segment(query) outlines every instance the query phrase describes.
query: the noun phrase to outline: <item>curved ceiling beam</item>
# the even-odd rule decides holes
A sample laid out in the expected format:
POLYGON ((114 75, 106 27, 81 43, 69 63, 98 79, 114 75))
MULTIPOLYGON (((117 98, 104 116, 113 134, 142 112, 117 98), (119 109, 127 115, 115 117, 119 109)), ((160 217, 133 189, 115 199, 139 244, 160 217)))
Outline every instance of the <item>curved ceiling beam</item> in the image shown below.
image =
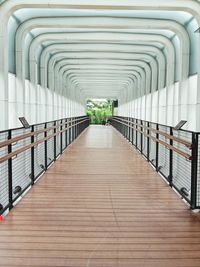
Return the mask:
MULTIPOLYGON (((93 81, 92 83, 90 82, 86 82, 86 81, 82 84, 80 85, 79 83, 75 82, 73 83, 76 84, 79 91, 82 89, 83 92, 88 91, 86 92, 91 92, 91 94, 95 92, 97 92, 101 93, 102 89, 108 88, 106 89, 107 93, 112 91, 113 93, 114 91, 115 95, 119 97, 121 92, 127 88, 131 89, 130 88, 130 85, 127 84, 127 80, 126 82, 121 82, 120 84, 115 81, 117 80, 112 80, 114 81, 106 82, 101 81, 103 82, 96 81, 98 82, 93 81), (111 90, 113 86, 114 88, 115 89, 111 90)), ((134 84, 131 88, 132 92, 135 89, 134 84)))
MULTIPOLYGON (((9 16, 16 10, 23 8, 57 8, 68 8, 85 9, 114 10, 118 9, 123 10, 165 10, 169 11, 172 10, 183 11, 191 13, 197 20, 200 25, 200 6, 196 1, 182 0, 177 1, 177 0, 160 1, 160 0, 149 1, 131 0, 124 0, 122 5, 119 3, 113 5, 113 1, 97 0, 94 5, 89 1, 84 2, 84 6, 81 0, 77 1, 75 6, 74 1, 70 0, 67 1, 59 0, 57 2, 41 0, 40 1, 36 0, 31 4, 24 0, 17 0, 13 1, 9 0, 4 3, 0 11, 0 15, 2 19, 2 24, 0 28, 0 36, 3 36, 0 40, 0 52, 1 50, 0 58, 2 58, 2 62, 1 66, 0 73, 7 75, 8 66, 7 57, 7 49, 3 50, 4 43, 7 39, 7 24, 9 16)), ((7 81, 7 79, 4 81, 1 79, 3 91, 5 92, 7 81)))
POLYGON ((100 18, 92 17, 86 18, 82 17, 70 18, 58 18, 53 19, 45 18, 37 18, 31 19, 23 23, 19 28, 16 35, 16 51, 24 51, 24 48, 22 44, 24 42, 26 34, 32 29, 41 27, 44 28, 61 27, 66 29, 68 27, 73 28, 71 27, 84 28, 82 27, 90 28, 94 27, 97 31, 97 27, 105 29, 106 27, 112 29, 145 29, 149 30, 151 29, 164 30, 168 29, 176 34, 180 41, 180 52, 182 56, 181 61, 178 65, 185 67, 181 70, 182 75, 180 77, 186 78, 188 74, 189 60, 188 62, 189 48, 190 46, 188 33, 182 25, 174 21, 145 19, 121 18, 112 18, 104 17, 100 18))
MULTIPOLYGON (((125 77, 127 80, 129 85, 132 86, 132 83, 136 82, 132 79, 133 75, 134 72, 134 74, 138 73, 142 80, 144 89, 145 89, 146 85, 146 76, 144 72, 142 72, 142 69, 138 68, 136 68, 124 70, 123 71, 119 69, 109 68, 106 70, 103 68, 99 68, 99 73, 106 72, 108 75, 108 73, 112 73, 116 75, 116 70, 118 75, 119 75, 119 70, 121 71, 120 74, 121 74, 120 77, 115 79, 118 80, 119 80, 125 77), (131 76, 132 77, 128 76, 128 71, 132 73, 131 76)), ((70 68, 70 66, 65 66, 63 69, 63 75, 65 75, 65 78, 69 80, 69 82, 72 82, 72 80, 78 82, 80 81, 80 73, 83 74, 85 74, 85 72, 92 73, 91 71, 93 71, 93 68, 79 69, 80 68, 74 69, 70 68), (72 79, 72 76, 70 77, 69 73, 71 73, 73 69, 73 77, 72 79), (79 74, 78 77, 74 74, 78 73, 79 74), (78 72, 76 71, 77 69, 78 71, 78 72)), ((89 84, 94 78, 92 79, 87 79, 89 84)), ((103 80, 104 74, 103 76, 101 80, 101 81, 105 81, 103 80)), ((108 80, 108 77, 104 79, 108 80)), ((98 79, 100 82, 100 79, 99 78, 95 78, 98 79)), ((135 74, 134 76, 136 76, 135 74)), ((63 80, 65 80, 64 78, 63 80)), ((84 78, 85 80, 85 77, 84 78)), ((81 84, 80 85, 81 87, 81 84)))
MULTIPOLYGON (((142 60, 140 55, 132 55, 134 54, 127 55, 126 53, 126 56, 129 61, 129 63, 126 65, 130 65, 130 61, 132 59, 136 60, 137 58, 137 60, 140 59, 142 60)), ((149 58, 147 57, 146 59, 143 54, 142 55, 144 58, 144 62, 146 65, 145 60, 148 61, 150 59, 151 59, 151 57, 149 58)), ((69 55, 72 56, 71 53, 67 53, 66 55, 64 52, 63 56, 69 55)), ((110 54, 110 52, 108 57, 110 56, 112 59, 113 54, 112 53, 110 54)), ((120 53, 115 53, 115 55, 117 55, 118 59, 120 55, 118 54, 120 53)), ((98 56, 100 57, 101 59, 103 55, 103 54, 102 54, 98 56)), ((88 57, 87 53, 84 57, 88 58, 88 57)), ((108 54, 105 55, 104 53, 104 55, 105 59, 108 54)), ((141 62, 140 64, 142 64, 141 62)))
MULTIPOLYGON (((30 47, 30 62, 31 74, 34 73, 30 77, 33 83, 35 82, 32 77, 32 76, 35 77, 35 73, 36 67, 34 64, 39 64, 37 63, 38 59, 35 58, 35 53, 37 46, 34 44, 38 43, 35 41, 35 39, 41 42, 45 40, 43 35, 41 36, 37 36, 39 37, 35 38, 30 47)), ((160 61, 158 60, 162 61, 162 65, 164 65, 165 58, 164 57, 162 52, 157 48, 152 46, 153 49, 150 50, 154 50, 154 53, 156 53, 157 60, 160 61)), ((164 83, 162 82, 157 86, 160 88, 164 87, 164 83)), ((61 38, 60 34, 57 34, 59 35, 55 38, 57 39, 61 38)), ((161 80, 163 79, 159 77, 159 80, 161 80)), ((46 33, 45 36, 46 38, 46 33)), ((164 70, 163 71, 164 73, 164 70)))
MULTIPOLYGON (((121 76, 125 74, 130 76, 128 77, 131 78, 131 76, 134 82, 134 77, 136 77, 138 82, 138 90, 135 95, 138 96, 142 94, 138 91, 143 87, 144 88, 145 87, 144 78, 142 81, 140 73, 137 71, 133 71, 119 70, 115 70, 115 74, 117 74, 121 76), (143 83, 143 86, 142 85, 143 83)), ((74 70, 69 69, 71 70, 66 70, 63 74, 64 77, 63 80, 67 79, 70 74, 73 75, 74 75, 74 70)), ((104 75, 111 74, 113 75, 113 71, 107 70, 108 71, 103 70, 99 70, 99 74, 100 73, 104 75)), ((90 70, 85 70, 85 72, 89 74, 96 73, 96 71, 92 69, 88 69, 90 70)), ((76 69, 76 73, 79 73, 77 74, 83 73, 83 70, 76 69)), ((65 84, 65 89, 68 85, 69 84, 65 84)))
MULTIPOLYGON (((175 55, 173 47, 170 41, 169 40, 162 37, 159 37, 159 41, 161 41, 160 38, 164 41, 166 41, 165 44, 167 47, 169 55, 170 65, 170 69, 172 70, 171 75, 171 76, 167 74, 167 81, 168 81, 167 85, 169 85, 173 83, 174 81, 174 65, 175 55)), ((70 45, 66 44, 66 45, 53 44, 55 45, 50 45, 44 49, 44 50, 41 56, 41 65, 40 63, 41 69, 46 67, 43 65, 46 64, 42 62, 45 62, 45 58, 49 52, 49 50, 54 50, 51 48, 55 48, 55 50, 57 46, 62 47, 63 45, 63 49, 67 49, 65 48, 69 47, 69 51, 75 51, 75 46, 74 44, 72 49, 73 50, 71 50, 70 45)), ((101 47, 101 52, 104 45, 104 47, 105 50, 108 50, 109 47, 112 52, 115 46, 113 44, 111 45, 107 45, 109 44, 103 45, 103 43, 100 48, 95 44, 94 43, 91 47, 87 44, 85 49, 90 51, 94 49, 94 45, 96 47, 94 51, 98 51, 101 47)), ((138 42, 144 41, 145 39, 148 43, 148 39, 150 41, 156 41, 155 37, 153 36, 143 36, 136 34, 135 38, 139 39, 138 42)), ((85 45, 79 45, 80 49, 76 43, 76 47, 82 51, 84 51, 83 46, 85 45)), ((45 78, 41 72, 41 77, 44 77, 45 80, 45 78)), ((123 47, 122 46, 121 43, 119 46, 123 47)), ((46 70, 45 73, 43 73, 45 76, 46 70)))
MULTIPOLYGON (((129 64, 126 65, 130 65, 130 58, 134 58, 135 59, 140 57, 135 57, 135 55, 131 55, 129 56, 129 64)), ((143 64, 141 61, 139 64, 142 65, 143 68, 145 65, 142 65, 143 64)), ((86 58, 89 57, 86 55, 86 58)), ((144 62, 145 64, 147 64, 144 62)), ((119 54, 118 57, 119 57, 119 54)), ((99 71, 98 72, 99 73, 99 71)), ((91 73, 93 73, 91 72, 91 73)), ((66 56, 66 55, 65 55, 66 56)), ((102 56, 101 56, 102 57, 102 56)), ((61 61, 62 62, 62 61, 61 61)), ((146 65, 147 66, 147 65, 146 65)), ((52 76, 52 75, 51 76, 52 76)), ((150 81, 150 80, 149 80, 150 81)))
MULTIPOLYGON (((94 77, 92 73, 88 73, 84 72, 84 74, 80 73, 77 74, 79 75, 73 74, 75 73, 71 74, 73 73, 69 74, 67 74, 67 78, 69 81, 73 79, 76 79, 78 75, 78 77, 80 77, 87 78, 88 76, 88 81, 90 77, 91 78, 93 79, 93 77, 97 78, 96 74, 94 73, 95 76, 94 77)), ((124 78, 125 78, 126 82, 128 80, 130 80, 130 83, 133 83, 137 88, 137 77, 133 75, 132 74, 130 78, 129 75, 130 74, 126 74, 122 73, 124 78)), ((115 74, 104 73, 103 76, 104 77, 107 79, 109 78, 110 79, 115 79, 113 80, 117 79, 122 76, 121 73, 119 77, 119 73, 115 74)), ((99 73, 99 78, 103 79, 102 77, 102 73, 101 76, 99 73)), ((65 86, 66 88, 66 83, 65 86)))
MULTIPOLYGON (((139 67, 143 69, 145 73, 146 79, 146 84, 147 82, 146 89, 146 93, 151 91, 152 89, 151 84, 152 86, 151 81, 152 77, 151 76, 151 69, 149 65, 145 62, 136 60, 132 63, 127 64, 127 62, 125 59, 123 62, 119 60, 112 61, 106 60, 107 61, 103 60, 97 62, 98 66, 102 65, 103 62, 104 64, 104 66, 115 66, 118 68, 122 69, 126 69, 132 67, 139 67)), ((92 64, 96 63, 96 59, 94 60, 74 60, 76 61, 70 60, 66 60, 64 59, 58 62, 60 63, 56 65, 55 70, 54 72, 49 75, 47 75, 53 79, 54 74, 55 75, 54 79, 55 79, 57 74, 57 79, 58 81, 60 77, 62 80, 62 74, 61 69, 63 66, 64 65, 69 65, 73 62, 73 66, 85 66, 89 67, 92 64), (60 71, 61 73, 60 74, 60 76, 59 73, 60 71)), ((58 87, 59 89, 59 84, 58 87)), ((55 86, 54 89, 55 91, 55 86)))
MULTIPOLYGON (((155 58, 152 57, 144 54, 135 54, 128 58, 132 58, 140 60, 144 60, 143 59, 147 61, 151 66, 151 67, 157 75, 157 64, 155 58)), ((41 74, 41 78, 42 76, 44 80, 42 84, 44 85, 46 84, 44 84, 47 77, 45 77, 46 72, 45 68, 40 70, 45 72, 45 73, 41 74)), ((154 84, 155 84, 154 88, 156 88, 157 81, 157 77, 159 76, 155 75, 154 84)), ((120 53, 115 53, 119 59, 120 56, 120 53)), ((133 48, 132 51, 129 52, 135 53, 135 51, 133 48)), ((75 53, 75 57, 79 56, 77 55, 79 54, 75 53)), ((97 50, 94 51, 96 51, 95 54, 97 54, 97 50)), ((127 53, 126 51, 126 57, 127 55, 128 51, 127 53)), ((64 50, 61 50, 62 54, 63 53, 62 51, 64 50)), ((108 53, 111 54, 112 54, 112 52, 108 53)), ((69 54, 72 56, 72 53, 69 54)), ((47 65, 46 63, 45 66, 47 65)))
MULTIPOLYGON (((139 88, 140 92, 137 92, 137 95, 143 95, 148 89, 147 87, 148 85, 145 73, 140 69, 138 68, 133 68, 131 71, 131 77, 129 73, 129 79, 131 79, 134 84, 134 75, 138 80, 137 84, 140 83, 141 87, 139 88)), ((130 71, 129 69, 121 71, 123 70, 118 69, 110 69, 106 70, 102 69, 98 69, 99 73, 103 74, 103 78, 105 75, 104 73, 112 73, 116 75, 117 72, 118 76, 120 73, 120 77, 124 77, 124 73, 127 76, 130 71)), ((73 72, 72 71, 72 69, 67 70, 64 71, 63 76, 65 76, 67 79, 68 73, 77 73, 79 77, 80 73, 82 74, 86 72, 87 73, 94 73, 94 69, 87 68, 85 71, 85 69, 81 70, 80 69, 76 70, 73 69, 73 72)), ((133 87, 130 82, 130 90, 133 90, 133 87)), ((67 65, 65 69, 69 67, 67 65)), ((78 81, 78 78, 75 80, 78 81)), ((62 79, 65 80, 65 78, 62 79)), ((70 79, 69 80, 70 82, 70 79)), ((136 94, 135 95, 136 97, 136 94)))
MULTIPOLYGON (((120 52, 129 53, 136 53, 137 49, 140 53, 143 51, 147 53, 147 51, 143 49, 143 46, 131 46, 123 45, 114 44, 110 45, 103 45, 103 44, 99 47, 98 45, 94 44, 84 46, 84 43, 83 45, 75 44, 71 45, 55 44, 56 45, 51 45, 45 48, 41 56, 40 73, 41 73, 40 77, 44 80, 41 81, 42 86, 45 86, 45 82, 47 79, 47 72, 46 68, 48 64, 49 63, 45 63, 50 59, 49 55, 55 52, 61 51, 61 52, 67 49, 72 53, 72 52, 76 51, 78 52, 89 51, 96 52, 94 53, 105 51, 110 53, 114 52, 118 52, 118 56, 120 52)), ((174 78, 173 66, 174 66, 172 59, 167 66, 168 70, 171 73, 167 73, 168 82, 172 81, 174 78)), ((148 62, 150 63, 153 70, 157 70, 157 64, 155 58, 149 57, 150 61, 148 62)), ((161 66, 163 67, 159 68, 160 72, 162 72, 165 66, 161 66)), ((157 79, 158 75, 155 76, 157 76, 154 81, 157 85, 157 79)), ((142 54, 139 56, 143 58, 146 57, 142 54)), ((145 46, 151 50, 151 47, 145 46)), ((77 52, 75 57, 79 57, 78 56, 77 52)))
POLYGON ((123 62, 128 65, 132 64, 132 61, 139 60, 145 64, 152 67, 150 68, 155 70, 153 67, 157 65, 156 61, 154 57, 143 52, 143 54, 135 53, 130 53, 104 52, 97 52, 99 53, 91 52, 80 52, 72 53, 66 52, 60 51, 62 52, 57 52, 51 56, 51 57, 48 64, 49 77, 52 76, 54 69, 54 65, 55 67, 57 63, 62 62, 66 60, 77 60, 77 57, 79 58, 78 60, 96 60, 98 61, 103 59, 104 60, 109 60, 110 62, 115 61, 119 62, 119 61, 123 62))
MULTIPOLYGON (((168 39, 168 38, 165 37, 161 35, 157 35, 157 37, 160 36, 161 40, 159 41, 164 43, 163 44, 167 47, 171 45, 172 50, 173 48, 173 47, 171 43, 168 39), (168 44, 165 43, 168 42, 168 44), (165 42, 164 40, 165 38, 165 42)), ((19 28, 19 30, 17 32, 17 40, 20 40, 20 43, 22 39, 23 39, 21 35, 19 34, 22 33, 23 33, 23 27, 25 27, 23 23, 19 28)), ((21 62, 20 61, 20 59, 22 55, 20 55, 20 46, 18 41, 16 41, 16 48, 17 52, 16 57, 17 55, 17 61, 21 62)), ((19 64, 17 70, 18 68, 19 72, 17 76, 21 77, 20 76, 20 72, 22 76, 23 74, 23 70, 21 69, 20 71, 19 67, 20 69, 20 65, 22 69, 23 64, 19 64)), ((169 58, 171 58, 170 49, 168 49, 169 53, 169 58)), ((28 24, 31 21, 27 21, 28 24)), ((142 40, 143 39, 142 36, 144 35, 141 35, 142 40)), ((23 50, 22 47, 21 50, 23 50)), ((22 51, 21 52, 22 54, 22 51)))
POLYGON ((155 0, 151 2, 147 0, 143 1, 139 0, 123 0, 123 4, 117 3, 110 0, 96 0, 94 5, 94 1, 88 0, 84 2, 80 0, 76 0, 76 5, 73 0, 57 0, 56 2, 52 0, 36 0, 30 3, 27 3, 27 0, 16 0, 13 2, 12 0, 8 0, 2 4, 0 14, 1 15, 4 23, 8 21, 9 16, 15 11, 19 9, 26 8, 38 8, 42 9, 45 8, 56 9, 54 8, 89 10, 153 10, 174 11, 172 10, 180 11, 184 11, 191 14, 195 17, 200 25, 200 6, 197 1, 185 0, 171 0, 165 1, 155 0))
MULTIPOLYGON (((133 64, 132 61, 133 59, 135 63, 136 59, 139 65, 143 65, 143 68, 145 68, 147 72, 148 70, 146 69, 149 69, 152 73, 152 69, 150 67, 149 62, 148 64, 150 58, 151 61, 151 57, 146 57, 146 59, 144 61, 145 55, 135 55, 127 59, 121 59, 117 60, 117 58, 111 57, 109 60, 109 55, 107 54, 106 56, 102 54, 98 57, 100 58, 95 57, 97 58, 88 58, 88 54, 89 56, 88 52, 86 56, 84 56, 88 59, 81 58, 83 59, 79 59, 80 62, 84 60, 84 62, 89 61, 90 62, 95 60, 98 65, 100 62, 99 60, 103 59, 103 57, 106 57, 107 58, 106 62, 105 60, 103 61, 107 63, 105 64, 109 64, 109 62, 116 64, 117 63, 119 64, 120 61, 127 65, 129 65, 133 64)), ((48 85, 51 85, 53 90, 54 88, 55 90, 54 83, 54 76, 56 72, 57 74, 57 69, 59 69, 60 63, 64 63, 63 62, 67 63, 70 61, 69 60, 65 58, 70 54, 66 53, 66 54, 62 52, 61 51, 62 57, 59 57, 59 60, 56 60, 56 57, 54 56, 53 55, 49 62, 48 73, 48 85), (51 64, 50 62, 51 60, 51 64), (55 67, 55 71, 54 69, 55 67)), ((152 90, 155 90, 155 84, 152 80, 152 90)), ((154 79, 156 79, 157 75, 155 75, 154 79)), ((76 58, 77 58, 77 54, 76 53, 76 58)), ((78 59, 73 59, 75 60, 78 61, 76 60, 78 59)), ((72 56, 71 53, 70 56, 72 56)))

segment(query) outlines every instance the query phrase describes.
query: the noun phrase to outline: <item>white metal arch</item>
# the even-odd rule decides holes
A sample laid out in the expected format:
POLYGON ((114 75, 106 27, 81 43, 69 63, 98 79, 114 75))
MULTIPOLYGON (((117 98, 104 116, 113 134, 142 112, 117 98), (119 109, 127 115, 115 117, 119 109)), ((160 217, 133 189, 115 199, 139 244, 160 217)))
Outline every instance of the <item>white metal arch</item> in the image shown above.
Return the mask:
MULTIPOLYGON (((36 66, 34 66, 34 64, 38 64, 38 60, 39 59, 35 58, 35 53, 37 46, 37 41, 41 41, 40 42, 44 40, 44 36, 43 35, 34 39, 35 41, 31 44, 30 49, 30 62, 31 74, 30 79, 34 82, 35 80, 34 73, 32 73, 36 71, 36 66), (32 77, 33 75, 33 79, 32 77)), ((161 72, 163 77, 165 74, 165 62, 164 64, 165 59, 163 54, 158 48, 154 47, 149 48, 146 46, 146 51, 151 51, 155 54, 158 61, 161 61, 161 64, 159 76, 161 76, 161 72)), ((164 87, 164 83, 162 82, 160 82, 158 86, 160 88, 164 87)), ((53 34, 53 38, 55 37, 55 40, 57 40, 58 36, 55 36, 53 34)), ((50 60, 51 61, 53 60, 53 56, 50 60)), ((51 66, 51 62, 49 62, 50 67, 51 66)), ((159 80, 161 80, 163 79, 159 77, 159 80)), ((143 52, 145 50, 141 48, 143 52)), ((51 35, 51 33, 49 36, 50 39, 51 35)), ((45 37, 47 37, 46 35, 45 33, 45 37)), ((61 38, 59 35, 59 39, 61 38)), ((144 49, 145 47, 145 46, 143 47, 144 49)), ((53 72, 53 69, 52 70, 53 72)))
POLYGON ((132 29, 133 27, 137 29, 144 29, 147 24, 148 26, 148 30, 153 29, 158 29, 162 30, 167 28, 175 33, 179 37, 181 46, 180 51, 182 55, 181 59, 183 61, 179 62, 178 66, 184 66, 182 70, 183 77, 187 77, 188 71, 188 66, 189 44, 189 39, 188 35, 183 26, 173 21, 159 20, 144 19, 118 18, 94 18, 88 17, 90 18, 86 18, 80 17, 82 18, 55 18, 57 19, 38 18, 32 19, 27 21, 20 26, 17 32, 16 39, 16 51, 23 51, 22 43, 24 43, 25 36, 31 29, 39 27, 44 28, 60 27, 64 28, 69 27, 93 28, 92 27, 96 29, 101 27, 105 28, 106 27, 111 28, 128 29, 132 29))
MULTIPOLYGON (((9 18, 15 11, 24 8, 31 10, 33 8, 38 8, 42 10, 48 8, 86 10, 100 10, 103 15, 104 10, 125 10, 156 11, 160 10, 167 18, 167 13, 173 11, 175 14, 179 12, 185 12, 191 14, 200 26, 200 6, 197 0, 171 0, 165 1, 155 0, 151 1, 145 0, 127 0, 117 2, 113 0, 98 0, 94 1, 88 0, 77 0, 75 4, 73 0, 59 0, 55 2, 55 0, 35 0, 34 2, 25 0, 7 0, 0 7, 0 16, 2 20, 0 27, 0 83, 1 87, 0 100, 5 101, 5 114, 7 114, 8 88, 8 48, 7 44, 8 36, 7 26, 9 18)), ((112 55, 116 54, 120 55, 123 61, 131 54, 139 55, 138 61, 143 60, 148 63, 148 57, 153 76, 157 67, 157 75, 153 80, 158 80, 161 63, 150 50, 138 50, 134 51, 134 45, 122 44, 123 40, 118 45, 113 33, 113 35, 109 42, 115 40, 115 44, 108 44, 105 39, 103 45, 97 37, 93 39, 88 37, 91 44, 86 43, 89 50, 79 48, 85 44, 83 38, 80 33, 76 34, 77 42, 73 44, 74 36, 68 41, 72 44, 65 44, 69 47, 65 50, 53 42, 41 52, 41 65, 45 70, 41 75, 42 81, 47 81, 47 75, 50 65, 53 71, 57 70, 57 66, 61 54, 65 52, 72 54, 78 54, 84 57, 89 52, 91 59, 96 50, 91 47, 96 45, 93 43, 98 41, 102 48, 98 51, 98 55, 107 53, 112 55), (76 46, 76 49, 70 48, 70 46, 76 46), (54 56, 54 60, 50 61, 54 56)), ((178 38, 178 42, 174 39, 173 41, 162 35, 163 27, 159 28, 156 24, 156 20, 153 20, 154 26, 151 30, 156 30, 159 34, 151 34, 159 36, 159 40, 147 37, 147 33, 141 31, 141 36, 140 41, 143 45, 159 47, 161 43, 165 49, 161 51, 163 55, 167 55, 165 72, 167 75, 167 88, 174 85, 175 79, 175 64, 180 65, 178 68, 178 77, 180 77, 180 89, 186 77, 188 79, 189 59, 192 58, 189 52, 190 46, 189 41, 193 44, 194 40, 188 37, 186 24, 178 27, 179 21, 178 16, 174 25, 170 26, 166 25, 166 30, 172 30, 178 38), (181 50, 176 50, 178 46, 181 50), (176 58, 179 62, 174 62, 176 58)), ((22 61, 20 66, 17 59, 17 79, 16 77, 17 90, 25 89, 25 77, 24 72, 27 64, 23 64, 24 53, 28 47, 29 42, 22 38, 21 40, 22 48, 25 47, 24 51, 17 48, 17 58, 22 61)), ((130 83, 124 83, 123 86, 125 86, 121 96, 125 101, 128 101, 131 87, 130 83)), ((78 75, 75 83, 71 81, 71 86, 77 89, 77 97, 81 97, 79 90, 80 81, 84 80, 78 75)), ((91 91, 92 85, 103 84, 95 78, 87 86, 89 87, 87 94, 91 91)), ((198 82, 197 87, 199 86, 200 78, 199 74, 200 66, 200 62, 198 62, 197 73, 198 82)), ((63 76, 59 69, 58 73, 60 81, 63 76)), ((196 58, 200 56, 200 50, 198 47, 196 58)), ((197 45, 200 44, 199 36, 196 37, 197 45)), ((197 99, 200 100, 200 93, 198 89, 197 99)), ((135 33, 135 37, 139 38, 139 34, 135 33)), ((101 63, 107 65, 113 65, 110 63, 101 63)), ((140 81, 146 79, 139 77, 140 81)), ((39 45, 44 45, 42 41, 39 45)), ((90 66, 95 66, 91 62, 90 66)), ((34 84, 35 88, 38 85, 34 84)), ((108 20, 112 20, 110 17, 108 20)))

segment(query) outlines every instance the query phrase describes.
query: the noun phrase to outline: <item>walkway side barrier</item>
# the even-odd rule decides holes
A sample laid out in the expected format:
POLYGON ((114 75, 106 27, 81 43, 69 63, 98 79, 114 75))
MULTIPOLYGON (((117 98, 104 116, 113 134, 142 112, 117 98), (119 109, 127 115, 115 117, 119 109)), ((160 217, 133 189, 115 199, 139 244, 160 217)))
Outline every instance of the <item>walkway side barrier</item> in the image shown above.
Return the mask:
POLYGON ((151 122, 128 117, 115 116, 111 118, 111 125, 115 128, 145 157, 147 161, 151 163, 157 171, 165 178, 169 185, 175 189, 189 204, 192 209, 200 209, 200 152, 200 144, 198 140, 200 133, 184 130, 177 130, 172 127, 151 122))
POLYGON ((0 132, 0 214, 3 214, 6 210, 11 209, 19 198, 28 188, 34 184, 39 176, 48 169, 48 168, 67 147, 80 135, 83 130, 89 126, 89 118, 85 116, 78 117, 66 118, 54 121, 32 125, 29 129, 21 128, 12 129, 0 132))

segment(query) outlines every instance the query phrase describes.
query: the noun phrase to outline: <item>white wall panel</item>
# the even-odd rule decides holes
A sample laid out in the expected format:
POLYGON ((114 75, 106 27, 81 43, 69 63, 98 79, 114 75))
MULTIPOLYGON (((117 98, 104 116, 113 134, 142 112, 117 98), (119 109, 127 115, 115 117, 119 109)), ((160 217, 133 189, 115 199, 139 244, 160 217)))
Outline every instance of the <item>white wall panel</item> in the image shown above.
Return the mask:
MULTIPOLYGON (((57 94, 53 92, 48 89, 43 88, 39 85, 36 86, 28 81, 30 80, 25 80, 24 85, 24 89, 18 85, 22 84, 21 81, 17 81, 15 75, 9 73, 8 78, 8 95, 7 99, 0 101, 0 111, 2 115, 0 122, 0 130, 4 130, 10 128, 21 127, 21 124, 18 119, 20 117, 25 116, 30 124, 32 124, 59 119, 65 117, 69 117, 72 112, 72 105, 70 104, 71 100, 69 100, 65 97, 57 94), (6 109, 9 112, 5 112, 6 109)), ((74 107, 73 114, 74 116, 85 115, 85 108, 79 103, 75 102, 74 107)))
MULTIPOLYGON (((200 109, 197 96, 198 95, 197 80, 197 75, 193 75, 186 80, 181 82, 182 83, 177 82, 167 88, 164 88, 160 90, 147 95, 147 96, 136 99, 131 102, 131 116, 133 117, 163 124, 175 126, 181 119, 188 121, 184 128, 187 129, 200 131, 200 109)), ((119 105, 118 111, 118 115, 123 115, 127 108, 127 104, 119 105)))

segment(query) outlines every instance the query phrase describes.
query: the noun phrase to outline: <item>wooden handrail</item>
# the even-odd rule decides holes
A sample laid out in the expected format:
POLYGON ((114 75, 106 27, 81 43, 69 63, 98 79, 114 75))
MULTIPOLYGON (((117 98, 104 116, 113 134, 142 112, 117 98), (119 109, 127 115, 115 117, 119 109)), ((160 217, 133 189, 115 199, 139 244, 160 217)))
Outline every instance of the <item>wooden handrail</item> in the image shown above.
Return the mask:
MULTIPOLYGON (((83 120, 73 125, 67 127, 53 134, 43 138, 30 144, 20 148, 12 152, 7 154, 4 156, 0 158, 0 164, 21 153, 33 147, 39 145, 37 144, 43 143, 43 142, 48 140, 61 133, 65 132, 65 131, 70 129, 84 122, 85 121, 89 120, 88 118, 86 119, 83 118, 83 120)), ((31 132, 34 133, 36 132, 31 132)), ((12 140, 11 138, 10 140, 12 140)))
MULTIPOLYGON (((174 136, 159 130, 149 127, 148 127, 144 125, 129 121, 119 118, 119 120, 127 122, 130 124, 133 124, 143 128, 147 130, 149 130, 158 134, 165 136, 165 137, 174 141, 180 143, 184 145, 190 149, 192 148, 192 144, 189 142, 185 140, 174 136)), ((116 118, 115 120, 117 121, 116 118)))
MULTIPOLYGON (((51 130, 56 129, 62 126, 65 126, 66 124, 74 122, 75 121, 69 121, 64 123, 63 123, 53 126, 32 132, 26 133, 28 134, 21 135, 5 141, 1 142, 0 143, 0 148, 2 148, 16 142, 23 140, 32 136, 36 136, 42 133, 47 132, 51 130)), ((80 119, 84 120, 83 119, 85 118, 81 118, 76 120, 79 121, 80 121, 80 119)), ((74 126, 76 125, 71 125, 74 126)))
MULTIPOLYGON (((184 157, 188 160, 192 160, 192 156, 191 155, 186 153, 179 149, 161 140, 156 138, 149 134, 144 133, 141 129, 140 131, 139 129, 129 125, 129 124, 122 122, 120 122, 124 125, 128 126, 133 129, 139 132, 144 135, 144 136, 149 138, 153 140, 153 141, 161 144, 170 150, 171 150, 184 157)), ((117 122, 119 121, 113 118, 113 120, 117 121, 117 122)))

